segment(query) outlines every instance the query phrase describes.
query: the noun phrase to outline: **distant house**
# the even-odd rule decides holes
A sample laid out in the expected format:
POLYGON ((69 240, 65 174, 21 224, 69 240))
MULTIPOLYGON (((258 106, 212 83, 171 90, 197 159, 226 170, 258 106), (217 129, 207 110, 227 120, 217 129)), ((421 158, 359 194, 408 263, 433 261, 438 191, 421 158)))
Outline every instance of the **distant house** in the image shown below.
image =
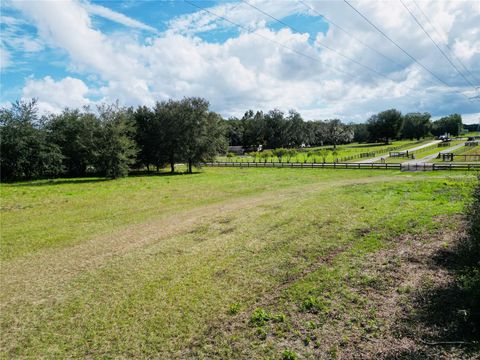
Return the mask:
POLYGON ((244 150, 242 146, 229 146, 228 148, 228 152, 230 153, 234 153, 238 155, 242 155, 244 154, 244 150))

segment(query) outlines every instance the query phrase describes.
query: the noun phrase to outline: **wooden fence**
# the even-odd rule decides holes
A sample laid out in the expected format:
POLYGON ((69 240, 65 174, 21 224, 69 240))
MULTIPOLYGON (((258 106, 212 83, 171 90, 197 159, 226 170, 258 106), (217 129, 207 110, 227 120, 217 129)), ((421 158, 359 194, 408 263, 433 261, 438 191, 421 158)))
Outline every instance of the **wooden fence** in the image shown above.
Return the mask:
POLYGON ((380 148, 376 151, 367 152, 363 153, 357 153, 355 154, 342 157, 336 159, 336 162, 345 162, 363 158, 370 158, 383 155, 393 151, 400 150, 406 147, 416 144, 420 143, 422 141, 417 141, 416 143, 410 144, 405 144, 401 145, 384 147, 380 148))
POLYGON ((214 167, 228 167, 251 168, 305 168, 340 169, 375 169, 390 170, 413 171, 426 171, 449 170, 480 170, 480 163, 476 164, 445 164, 425 163, 411 164, 389 163, 307 163, 303 163, 267 162, 208 162, 203 165, 214 167))
POLYGON ((464 162, 471 161, 480 161, 480 154, 457 154, 453 153, 452 156, 453 161, 463 161, 459 159, 463 159, 464 162))

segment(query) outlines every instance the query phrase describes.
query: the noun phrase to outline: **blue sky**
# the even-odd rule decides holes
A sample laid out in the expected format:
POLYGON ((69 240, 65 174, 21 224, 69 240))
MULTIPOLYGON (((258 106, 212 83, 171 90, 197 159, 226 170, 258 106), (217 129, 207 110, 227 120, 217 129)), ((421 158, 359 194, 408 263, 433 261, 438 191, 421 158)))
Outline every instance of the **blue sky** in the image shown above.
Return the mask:
POLYGON ((399 2, 385 2, 366 0, 351 2, 426 67, 450 86, 445 86, 381 36, 343 2, 321 1, 195 1, 196 7, 185 1, 92 1, 82 0, 32 1, 2 1, 1 18, 1 104, 24 98, 38 97, 42 110, 56 112, 65 107, 76 107, 118 100, 125 105, 153 105, 155 101, 186 96, 202 96, 210 101, 212 109, 226 116, 241 116, 245 110, 296 109, 307 119, 324 119, 338 117, 345 121, 362 122, 375 112, 394 107, 404 112, 427 111, 438 117, 456 112, 461 113, 466 122, 479 122, 480 102, 468 100, 479 94, 471 85, 480 86, 480 5, 476 1, 420 2, 419 6, 411 0, 404 1, 408 7, 422 21, 428 32, 471 83, 467 82, 447 61, 399 2))

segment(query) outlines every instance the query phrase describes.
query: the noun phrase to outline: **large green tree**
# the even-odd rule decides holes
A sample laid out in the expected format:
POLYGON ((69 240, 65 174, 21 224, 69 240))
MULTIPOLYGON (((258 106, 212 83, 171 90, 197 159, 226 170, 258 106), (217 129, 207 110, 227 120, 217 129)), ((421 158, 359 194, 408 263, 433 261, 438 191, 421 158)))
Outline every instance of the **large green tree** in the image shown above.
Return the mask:
POLYGON ((97 117, 92 113, 88 111, 83 112, 78 110, 65 109, 62 113, 49 116, 44 127, 47 133, 47 140, 50 144, 54 144, 59 147, 63 157, 63 164, 66 175, 71 176, 85 176, 89 168, 93 168, 96 159, 98 142, 96 141, 100 128, 100 124, 97 117))
POLYGON ((323 146, 324 144, 327 140, 327 133, 326 124, 324 121, 316 120, 311 122, 310 123, 310 127, 311 131, 310 135, 311 139, 311 145, 318 145, 323 146))
POLYGON ((244 115, 241 120, 243 131, 243 137, 242 144, 244 148, 248 150, 255 149, 260 145, 266 145, 265 137, 266 135, 266 125, 264 113, 260 111, 255 112, 252 110, 248 110, 244 115))
POLYGON ((111 178, 117 178, 126 176, 130 167, 135 161, 135 157, 137 153, 136 143, 133 139, 135 130, 132 112, 127 109, 119 107, 116 103, 116 105, 103 105, 98 107, 98 115, 100 124, 99 135, 97 138, 98 144, 98 153, 96 161, 96 169, 105 176, 111 178))
POLYGON ((353 138, 354 134, 351 128, 343 123, 338 119, 331 120, 325 121, 324 132, 325 130, 325 138, 328 143, 333 145, 335 150, 338 144, 347 143, 351 142, 353 138))
POLYGON ((227 142, 225 136, 225 130, 223 126, 221 117, 217 114, 209 111, 209 104, 205 99, 192 97, 194 98, 186 98, 178 102, 174 113, 178 131, 178 152, 181 159, 186 162, 188 174, 193 172, 193 166, 198 166, 203 162, 212 161, 217 153, 226 151, 227 142))
POLYGON ((43 120, 39 117, 36 100, 30 101, 19 101, 12 103, 10 107, 4 107, 0 109, 0 133, 1 143, 0 150, 1 154, 0 159, 0 164, 1 178, 10 180, 17 179, 30 179, 44 177, 56 176, 62 172, 62 156, 59 148, 54 144, 48 142, 45 130, 43 128, 43 120))
POLYGON ((170 164, 170 171, 174 172, 176 163, 184 161, 187 165, 187 171, 192 172, 193 166, 197 166, 206 161, 211 161, 219 152, 225 152, 227 144, 225 136, 225 121, 217 114, 210 112, 208 102, 201 98, 185 98, 179 101, 173 100, 157 102, 154 108, 138 107, 134 114, 137 132, 136 140, 140 150, 137 160, 148 167, 151 163, 159 168, 166 164, 170 164))
POLYGON ((244 128, 242 122, 238 119, 233 117, 223 121, 226 131, 227 140, 229 145, 234 146, 243 146, 243 140, 244 128))
POLYGON ((307 137, 305 124, 300 114, 296 111, 290 110, 286 118, 286 122, 287 122, 286 126, 287 138, 287 145, 291 147, 299 147, 307 141, 307 137))
POLYGON ((168 139, 166 139, 166 132, 172 129, 165 129, 168 125, 165 120, 166 114, 164 103, 157 103, 153 109, 143 106, 137 108, 134 113, 135 124, 136 126, 135 138, 139 151, 137 157, 137 162, 150 170, 150 165, 156 166, 157 171, 168 163, 168 151, 165 149, 168 144, 168 139))
POLYGON ((433 121, 432 133, 437 136, 445 134, 449 134, 452 136, 458 136, 461 132, 463 128, 462 120, 461 115, 457 114, 452 114, 442 118, 434 122, 433 121))
POLYGON ((431 116, 429 113, 409 113, 404 116, 404 125, 402 131, 402 137, 409 139, 415 139, 419 140, 429 135, 432 128, 432 124, 430 120, 431 116))
POLYGON ((359 123, 361 124, 350 124, 350 126, 354 134, 353 141, 356 142, 360 143, 364 143, 368 142, 371 138, 371 136, 368 130, 367 124, 363 123, 359 123))
POLYGON ((367 128, 372 137, 376 140, 383 140, 387 145, 391 139, 398 137, 403 126, 404 119, 400 111, 393 109, 388 110, 384 111, 370 117, 367 122, 367 128))
POLYGON ((169 100, 168 102, 157 102, 157 103, 154 109, 155 117, 159 123, 161 133, 157 140, 159 143, 159 156, 165 157, 166 163, 170 164, 170 171, 175 173, 175 164, 180 161, 184 161, 182 158, 182 143, 183 129, 184 125, 182 121, 182 105, 180 101, 169 100))
POLYGON ((286 120, 283 112, 277 109, 274 109, 265 114, 265 140, 267 148, 271 148, 288 147, 288 124, 286 120))

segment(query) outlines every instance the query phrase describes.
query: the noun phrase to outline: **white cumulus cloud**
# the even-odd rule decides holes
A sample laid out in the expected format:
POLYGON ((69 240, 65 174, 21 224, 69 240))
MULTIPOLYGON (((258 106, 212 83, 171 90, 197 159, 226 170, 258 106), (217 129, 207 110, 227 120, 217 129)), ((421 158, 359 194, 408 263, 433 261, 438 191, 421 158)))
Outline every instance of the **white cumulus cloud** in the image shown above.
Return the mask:
MULTIPOLYGON (((475 90, 460 77, 429 40, 400 3, 366 0, 351 2, 421 63, 450 85, 446 87, 379 34, 343 2, 322 2, 305 0, 306 6, 296 1, 250 1, 256 6, 279 19, 292 15, 315 16, 324 15, 365 43, 393 60, 381 56, 331 24, 327 33, 296 32, 285 26, 275 31, 269 26, 275 21, 243 3, 222 3, 209 10, 246 27, 249 31, 241 29, 224 42, 210 42, 199 37, 212 29, 235 29, 232 24, 201 10, 171 19, 168 31, 153 34, 146 42, 128 33, 105 34, 91 22, 93 13, 134 28, 149 30, 148 26, 102 6, 71 0, 43 2, 19 2, 14 4, 37 28, 41 41, 51 46, 65 50, 69 56, 71 69, 85 76, 98 78, 101 86, 92 90, 68 77, 56 82, 49 78, 27 81, 23 96, 40 93, 33 90, 41 84, 52 91, 59 85, 67 92, 74 91, 71 95, 57 95, 53 92, 43 101, 57 108, 64 104, 86 104, 90 94, 100 95, 106 101, 119 100, 127 105, 152 104, 158 100, 188 96, 202 96, 210 101, 213 109, 225 116, 240 115, 249 108, 267 110, 275 107, 285 110, 295 108, 307 118, 339 117, 345 120, 362 121, 371 113, 394 107, 404 111, 429 111, 436 114, 460 113, 474 114, 479 112, 479 102, 468 101, 468 97, 476 94, 475 90)), ((428 1, 419 4, 439 31, 435 38, 446 51, 445 42, 453 49, 456 55, 470 71, 469 77, 480 79, 479 6, 477 2, 450 2, 428 1)), ((404 1, 420 19, 423 14, 410 1, 404 1)), ((434 30, 424 18, 426 29, 434 35, 434 30)))
POLYGON ((38 103, 40 111, 45 112, 52 112, 56 113, 62 110, 66 107, 75 108, 79 108, 92 103, 92 102, 88 97, 89 90, 87 85, 82 80, 69 77, 63 78, 62 80, 58 81, 53 80, 50 76, 47 76, 42 79, 37 80, 29 77, 23 90, 22 98, 29 99, 34 98, 38 99, 38 103))

